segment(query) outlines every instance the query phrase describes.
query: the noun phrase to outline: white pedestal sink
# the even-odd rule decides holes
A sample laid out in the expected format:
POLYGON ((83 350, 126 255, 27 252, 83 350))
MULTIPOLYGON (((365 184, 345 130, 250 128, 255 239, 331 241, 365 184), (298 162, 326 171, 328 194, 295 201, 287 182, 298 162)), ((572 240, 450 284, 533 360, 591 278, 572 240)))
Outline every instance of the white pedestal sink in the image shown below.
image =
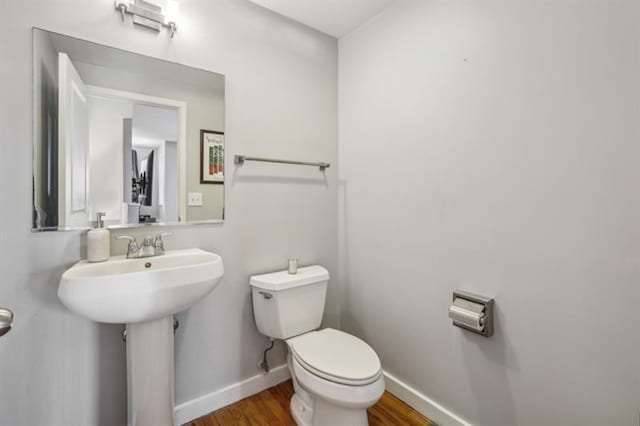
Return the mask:
POLYGON ((127 324, 128 422, 130 426, 169 426, 174 424, 173 376, 174 372, 173 351, 173 315, 187 309, 211 292, 216 286, 224 272, 221 256, 198 249, 168 251, 162 256, 137 259, 127 259, 123 256, 112 257, 108 261, 100 263, 79 262, 63 274, 57 294, 67 308, 76 314, 97 322, 127 324))

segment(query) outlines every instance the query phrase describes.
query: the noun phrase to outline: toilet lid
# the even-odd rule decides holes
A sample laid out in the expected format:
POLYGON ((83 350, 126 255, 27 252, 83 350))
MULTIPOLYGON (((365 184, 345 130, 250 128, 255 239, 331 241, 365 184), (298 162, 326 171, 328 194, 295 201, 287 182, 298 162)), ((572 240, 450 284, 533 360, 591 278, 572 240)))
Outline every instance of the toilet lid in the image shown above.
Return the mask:
POLYGON ((371 383, 378 379, 381 373, 381 363, 375 351, 366 343, 355 336, 333 329, 329 328, 312 332, 287 340, 293 356, 304 368, 316 375, 338 383, 352 385, 362 385, 371 383))

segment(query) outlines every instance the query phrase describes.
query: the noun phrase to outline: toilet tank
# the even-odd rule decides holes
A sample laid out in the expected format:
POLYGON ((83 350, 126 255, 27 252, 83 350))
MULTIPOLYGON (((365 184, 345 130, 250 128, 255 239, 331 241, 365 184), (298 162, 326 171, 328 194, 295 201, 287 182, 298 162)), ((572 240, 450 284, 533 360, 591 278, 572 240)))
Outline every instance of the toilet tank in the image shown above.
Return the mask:
POLYGON ((260 333, 274 339, 286 339, 320 328, 324 310, 329 273, 326 269, 317 265, 299 268, 297 274, 290 274, 286 271, 277 272, 254 276, 250 278, 255 319, 257 327, 260 333))

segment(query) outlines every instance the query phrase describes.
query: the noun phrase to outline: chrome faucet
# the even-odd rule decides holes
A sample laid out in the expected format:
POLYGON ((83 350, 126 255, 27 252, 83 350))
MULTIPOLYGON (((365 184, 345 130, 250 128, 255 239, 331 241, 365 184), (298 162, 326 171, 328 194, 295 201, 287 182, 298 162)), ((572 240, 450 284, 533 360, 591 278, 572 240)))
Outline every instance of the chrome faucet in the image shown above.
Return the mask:
POLYGON ((156 254, 153 244, 153 240, 151 236, 147 236, 144 240, 138 251, 138 257, 142 258, 155 256, 156 254))
POLYGON ((117 239, 124 239, 129 241, 126 256, 127 259, 136 258, 144 258, 162 255, 165 253, 163 237, 171 235, 171 233, 163 233, 156 235, 155 239, 150 236, 145 237, 143 244, 139 245, 135 237, 127 236, 118 236, 117 239))

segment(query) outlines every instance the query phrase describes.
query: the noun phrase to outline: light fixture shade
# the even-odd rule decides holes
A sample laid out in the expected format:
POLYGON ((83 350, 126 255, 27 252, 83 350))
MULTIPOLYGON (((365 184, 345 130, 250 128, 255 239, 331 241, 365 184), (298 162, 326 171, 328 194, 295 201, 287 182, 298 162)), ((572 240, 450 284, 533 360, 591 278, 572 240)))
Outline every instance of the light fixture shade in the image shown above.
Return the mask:
MULTIPOLYGON (((165 6, 165 0, 143 0, 144 3, 157 7, 160 10, 164 8, 165 6)), ((135 1, 137 0, 133 0, 135 1)))

